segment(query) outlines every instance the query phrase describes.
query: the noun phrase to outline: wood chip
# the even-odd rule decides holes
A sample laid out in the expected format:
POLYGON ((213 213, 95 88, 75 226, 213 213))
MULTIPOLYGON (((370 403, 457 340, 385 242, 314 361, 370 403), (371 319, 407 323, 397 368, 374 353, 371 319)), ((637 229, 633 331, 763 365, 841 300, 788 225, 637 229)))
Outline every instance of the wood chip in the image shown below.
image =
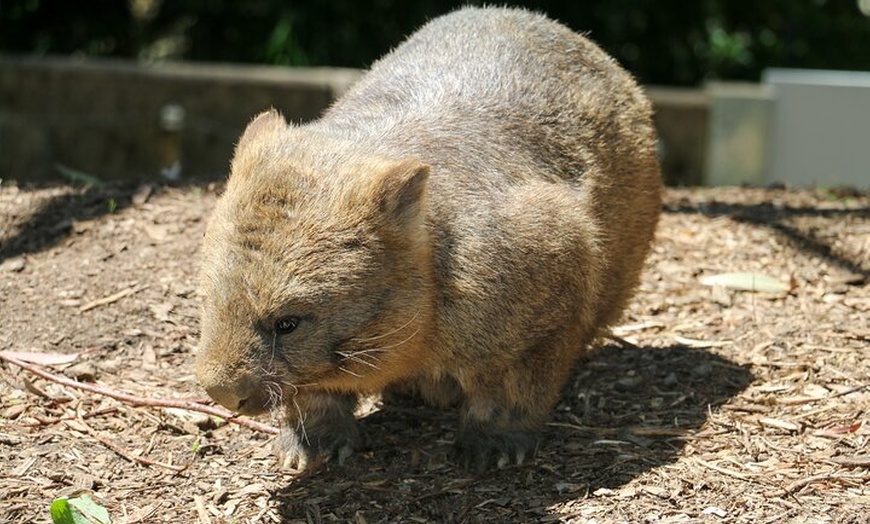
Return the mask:
POLYGON ((792 422, 773 418, 762 418, 757 421, 762 426, 779 429, 791 432, 800 432, 802 425, 792 422))
POLYGON ((26 259, 23 257, 17 257, 4 260, 0 265, 0 272, 15 272, 15 273, 23 271, 26 266, 26 259))
POLYGON ((706 348, 723 347, 733 344, 733 341, 728 340, 718 341, 711 341, 689 338, 681 336, 674 336, 673 338, 676 343, 689 347, 694 348, 702 349, 706 348))
POLYGON ((194 501, 196 509, 197 515, 201 524, 212 524, 212 521, 208 511, 206 508, 204 500, 202 496, 198 495, 194 495, 194 501))

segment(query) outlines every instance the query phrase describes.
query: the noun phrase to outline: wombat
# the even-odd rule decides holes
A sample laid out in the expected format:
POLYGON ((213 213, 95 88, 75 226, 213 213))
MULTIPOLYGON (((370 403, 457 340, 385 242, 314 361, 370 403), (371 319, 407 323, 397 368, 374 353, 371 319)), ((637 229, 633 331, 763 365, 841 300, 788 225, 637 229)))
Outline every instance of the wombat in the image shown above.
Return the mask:
POLYGON ((284 466, 298 469, 330 457, 342 463, 360 439, 354 414, 358 398, 393 388, 412 389, 434 404, 461 406, 455 449, 459 462, 474 471, 521 461, 535 451, 538 434, 574 365, 606 327, 618 320, 637 283, 660 212, 660 182, 650 104, 629 74, 592 42, 544 16, 518 9, 464 8, 431 21, 381 60, 318 120, 304 125, 290 125, 274 110, 251 121, 237 145, 226 190, 217 203, 203 242, 201 274, 203 309, 196 376, 218 403, 246 415, 281 409, 283 431, 277 441, 284 466))

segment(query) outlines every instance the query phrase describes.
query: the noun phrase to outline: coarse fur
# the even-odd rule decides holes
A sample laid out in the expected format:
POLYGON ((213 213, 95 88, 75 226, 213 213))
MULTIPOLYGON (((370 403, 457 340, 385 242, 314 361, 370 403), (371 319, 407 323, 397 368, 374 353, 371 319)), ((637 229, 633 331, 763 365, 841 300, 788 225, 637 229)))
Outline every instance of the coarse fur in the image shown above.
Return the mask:
POLYGON ((282 408, 285 422, 278 442, 285 466, 302 467, 317 457, 345 459, 359 438, 353 414, 357 398, 395 386, 412 388, 433 404, 460 403, 460 428, 455 446, 461 463, 476 470, 521 460, 534 451, 537 434, 575 363, 604 328, 618 320, 637 283, 660 212, 660 182, 650 104, 631 77, 589 40, 540 15, 517 9, 466 8, 431 21, 378 63, 317 122, 290 126, 275 110, 262 114, 249 125, 237 146, 226 191, 217 204, 203 243, 201 276, 204 299, 197 376, 210 395, 227 407, 247 414, 282 408))

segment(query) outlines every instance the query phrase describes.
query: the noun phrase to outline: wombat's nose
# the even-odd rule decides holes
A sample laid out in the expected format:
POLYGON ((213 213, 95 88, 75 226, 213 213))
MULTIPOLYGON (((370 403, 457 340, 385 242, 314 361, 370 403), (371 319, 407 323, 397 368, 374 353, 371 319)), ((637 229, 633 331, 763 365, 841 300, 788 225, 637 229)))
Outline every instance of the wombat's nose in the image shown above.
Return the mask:
POLYGON ((266 411, 268 406, 268 398, 265 388, 255 377, 247 376, 232 380, 224 380, 209 384, 203 384, 210 397, 223 406, 229 409, 245 415, 254 415, 266 411))

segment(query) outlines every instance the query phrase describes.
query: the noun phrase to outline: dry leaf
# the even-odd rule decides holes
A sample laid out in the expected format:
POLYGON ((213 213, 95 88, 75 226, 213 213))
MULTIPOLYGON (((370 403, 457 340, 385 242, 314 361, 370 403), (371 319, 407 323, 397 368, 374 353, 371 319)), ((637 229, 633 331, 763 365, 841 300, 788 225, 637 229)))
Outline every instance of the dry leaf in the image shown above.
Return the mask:
POLYGON ((855 433, 861 429, 863 425, 863 420, 852 424, 835 426, 815 432, 816 435, 823 436, 840 436, 846 434, 855 433))
POLYGON ((712 275, 701 278, 700 282, 704 285, 711 286, 721 286, 729 289, 776 294, 784 294, 789 292, 792 288, 790 284, 768 276, 756 273, 748 272, 735 272, 712 275))
POLYGON ((25 352, 11 351, 7 351, 0 352, 4 356, 29 363, 47 366, 68 364, 74 362, 78 357, 80 353, 71 353, 67 354, 53 353, 25 352))

